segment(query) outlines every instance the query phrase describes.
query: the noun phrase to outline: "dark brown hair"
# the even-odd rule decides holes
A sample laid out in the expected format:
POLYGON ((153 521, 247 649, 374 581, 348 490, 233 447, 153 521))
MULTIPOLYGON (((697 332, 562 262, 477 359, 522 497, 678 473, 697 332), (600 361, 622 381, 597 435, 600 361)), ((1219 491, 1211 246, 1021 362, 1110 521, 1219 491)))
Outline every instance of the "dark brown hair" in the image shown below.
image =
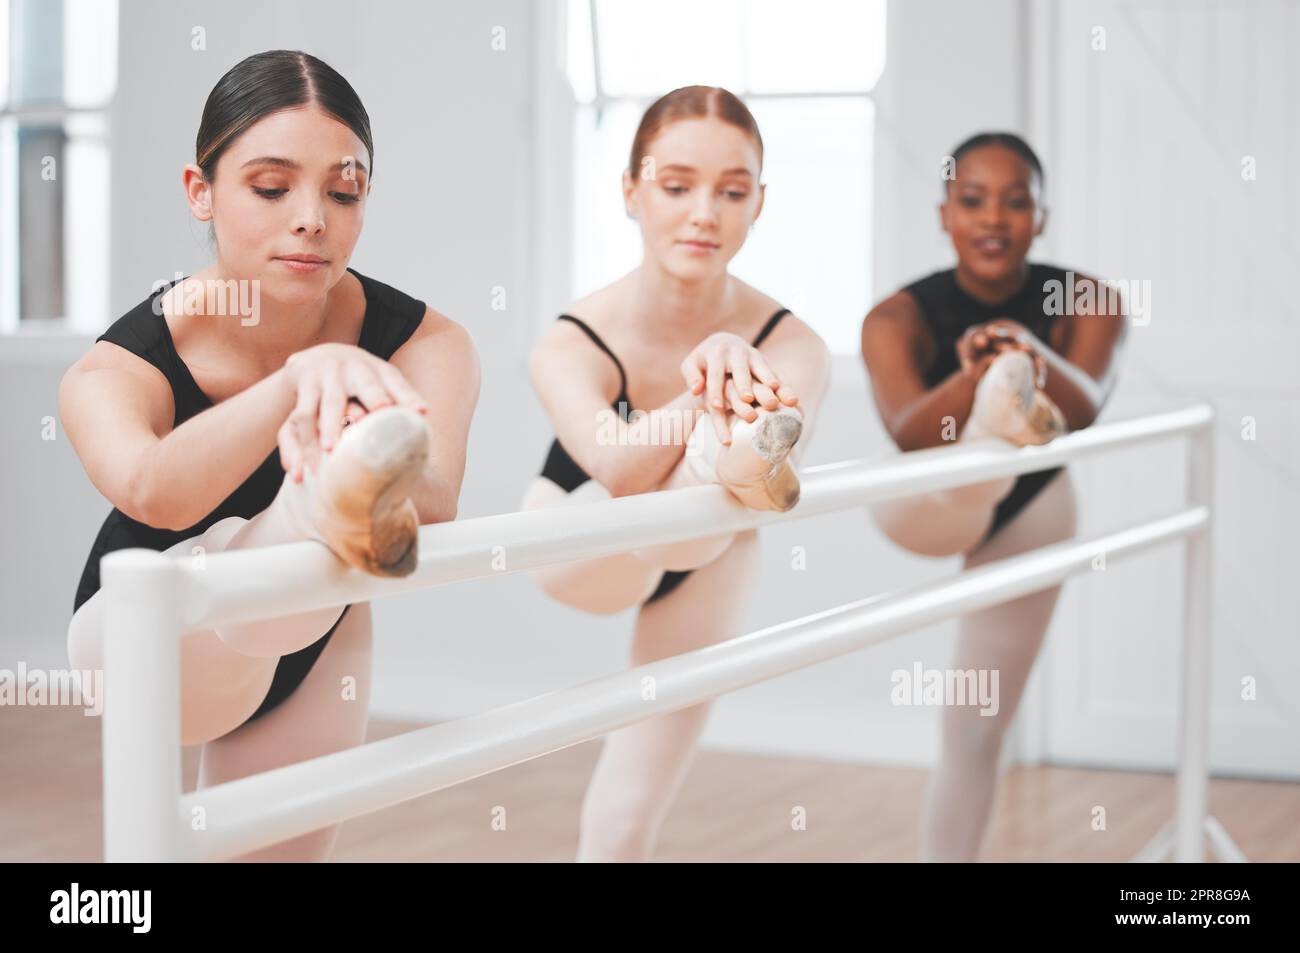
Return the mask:
POLYGON ((628 169, 635 178, 649 145, 664 127, 678 120, 714 116, 737 127, 752 137, 757 147, 760 172, 762 167, 763 145, 757 124, 751 112, 739 98, 729 91, 720 87, 694 85, 673 90, 656 100, 646 111, 641 120, 632 144, 628 169))
POLYGON ((274 50, 252 55, 239 62, 221 77, 207 97, 196 140, 196 161, 208 182, 212 181, 219 158, 235 139, 261 118, 278 111, 313 104, 351 129, 366 147, 370 174, 373 176, 373 146, 369 117, 354 89, 338 72, 318 58, 302 51, 274 50))

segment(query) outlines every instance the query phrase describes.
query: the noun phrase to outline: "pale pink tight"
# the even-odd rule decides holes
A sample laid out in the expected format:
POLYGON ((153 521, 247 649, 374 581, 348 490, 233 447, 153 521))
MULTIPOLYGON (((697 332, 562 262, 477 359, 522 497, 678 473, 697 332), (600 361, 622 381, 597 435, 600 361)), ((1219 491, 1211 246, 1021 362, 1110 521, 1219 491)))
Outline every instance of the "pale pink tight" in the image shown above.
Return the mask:
MULTIPOLYGON (((949 705, 943 712, 941 759, 930 780, 922 810, 921 859, 928 861, 969 861, 977 858, 992 807, 1003 740, 1018 707, 1027 680, 1047 630, 1060 590, 1058 586, 961 617, 954 669, 999 671, 999 708, 995 716, 981 715, 978 706, 949 705)), ((1028 505, 987 542, 975 547, 992 521, 993 507, 1014 484, 1011 478, 965 488, 966 493, 942 493, 889 502, 872 511, 888 537, 911 551, 934 556, 963 554, 966 569, 1074 537, 1077 526, 1076 498, 1068 469, 1054 477, 1028 505)))

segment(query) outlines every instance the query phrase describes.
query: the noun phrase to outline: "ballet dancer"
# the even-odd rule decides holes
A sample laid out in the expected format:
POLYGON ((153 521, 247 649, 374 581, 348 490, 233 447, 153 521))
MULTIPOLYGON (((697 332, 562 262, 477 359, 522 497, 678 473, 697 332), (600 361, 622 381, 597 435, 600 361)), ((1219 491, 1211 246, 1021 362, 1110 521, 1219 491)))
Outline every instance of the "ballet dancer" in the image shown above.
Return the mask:
MULTIPOLYGON (((1074 288, 1090 287, 1094 308, 1084 299, 1067 313, 1056 314, 1061 288, 1071 292, 1065 270, 1027 260, 1031 244, 1045 226, 1042 165, 1028 144, 1011 133, 983 133, 970 138, 954 151, 956 178, 945 182, 940 218, 957 254, 957 266, 916 281, 877 305, 863 321, 861 342, 876 407, 889 434, 901 452, 937 446, 953 440, 998 439, 1016 446, 1041 445, 1066 432, 1087 427, 1096 420, 1114 386, 1126 328, 1119 300, 1105 296, 1096 280, 1075 275, 1074 288)), ((1001 699, 997 715, 989 718, 973 707, 948 706, 943 716, 941 761, 929 784, 922 812, 922 860, 972 860, 977 857, 992 805, 1001 746, 1055 608, 1059 586, 961 617, 955 668, 999 671, 1001 699)), ((889 539, 914 552, 935 557, 962 554, 967 569, 1072 537, 1076 530, 1076 500, 1068 470, 1056 468, 878 504, 872 514, 889 539)))
MULTIPOLYGON (((216 260, 195 275, 164 285, 116 321, 68 371, 60 384, 60 418, 89 477, 114 506, 95 539, 76 592, 67 645, 73 669, 102 668, 101 557, 117 549, 145 546, 184 562, 198 555, 305 540, 319 541, 348 566, 378 576, 404 576, 416 568, 418 525, 454 519, 464 470, 467 433, 479 388, 477 355, 464 329, 416 299, 347 267, 362 226, 374 165, 370 121, 352 86, 330 66, 305 52, 278 50, 250 56, 222 76, 207 98, 197 139, 195 162, 184 167, 183 184, 192 215, 212 225, 216 260), (232 313, 218 297, 223 289, 251 287, 257 314, 232 313)), ((368 716, 372 630, 368 602, 184 634, 181 649, 181 736, 184 745, 200 745, 199 789, 364 743, 368 716)), ((337 838, 338 824, 244 855, 244 860, 326 860, 337 838)))
MULTIPOLYGON (((740 506, 782 512, 796 505, 800 486, 795 468, 828 385, 829 356, 822 339, 778 302, 727 272, 763 206, 762 140, 747 106, 724 88, 693 86, 672 91, 648 107, 636 132, 622 186, 627 213, 638 223, 643 241, 642 263, 615 282, 577 301, 546 332, 530 357, 530 377, 557 434, 540 476, 531 483, 521 507, 527 509, 712 483, 725 487, 740 506), (617 433, 603 432, 598 420, 613 421, 617 433), (681 439, 650 439, 658 431, 681 439), (642 417, 631 408, 654 409, 642 417)), ((636 666, 736 636, 749 586, 757 568, 756 533, 748 530, 551 567, 533 573, 546 593, 561 602, 596 614, 638 607, 630 663, 636 666)), ((645 860, 686 772, 711 706, 702 704, 623 728, 608 735, 582 808, 578 860, 645 860)))

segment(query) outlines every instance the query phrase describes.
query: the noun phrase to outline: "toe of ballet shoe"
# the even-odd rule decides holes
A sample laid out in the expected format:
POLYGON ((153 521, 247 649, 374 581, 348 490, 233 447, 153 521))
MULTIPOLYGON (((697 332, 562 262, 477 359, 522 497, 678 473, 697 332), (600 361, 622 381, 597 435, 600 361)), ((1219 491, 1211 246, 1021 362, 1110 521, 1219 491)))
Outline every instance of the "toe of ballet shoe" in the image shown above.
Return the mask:
POLYGON ((1010 406, 1027 413, 1031 407, 1035 390, 1033 382, 1033 364, 1028 354, 1018 350, 1008 350, 997 356, 992 362, 977 385, 977 395, 994 407, 1010 406))
POLYGON ((752 438, 754 448, 764 458, 774 463, 785 458, 801 436, 803 425, 803 416, 793 408, 783 407, 776 411, 763 415, 756 428, 752 438))

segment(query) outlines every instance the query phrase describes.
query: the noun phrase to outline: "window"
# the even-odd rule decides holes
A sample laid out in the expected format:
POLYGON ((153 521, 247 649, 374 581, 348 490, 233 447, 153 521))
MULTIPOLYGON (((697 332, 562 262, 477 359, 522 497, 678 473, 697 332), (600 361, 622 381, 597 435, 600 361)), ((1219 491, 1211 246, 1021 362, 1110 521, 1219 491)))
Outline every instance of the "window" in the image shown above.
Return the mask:
POLYGON ((823 336, 833 353, 857 354, 861 320, 871 304, 871 197, 874 109, 870 93, 883 71, 885 52, 885 0, 813 0, 794 5, 773 0, 718 0, 705 4, 682 0, 663 0, 652 7, 615 0, 567 0, 568 75, 575 97, 573 286, 575 297, 589 292, 635 267, 641 256, 640 234, 625 214, 619 181, 638 122, 647 105, 671 89, 690 84, 722 85, 743 98, 755 116, 764 139, 765 206, 756 227, 730 266, 733 273, 784 303, 823 336))
POLYGON ((0 330, 7 333, 46 330, 97 331, 108 322, 108 218, 109 172, 107 108, 116 84, 117 6, 113 0, 0 0, 0 211, 0 330))

